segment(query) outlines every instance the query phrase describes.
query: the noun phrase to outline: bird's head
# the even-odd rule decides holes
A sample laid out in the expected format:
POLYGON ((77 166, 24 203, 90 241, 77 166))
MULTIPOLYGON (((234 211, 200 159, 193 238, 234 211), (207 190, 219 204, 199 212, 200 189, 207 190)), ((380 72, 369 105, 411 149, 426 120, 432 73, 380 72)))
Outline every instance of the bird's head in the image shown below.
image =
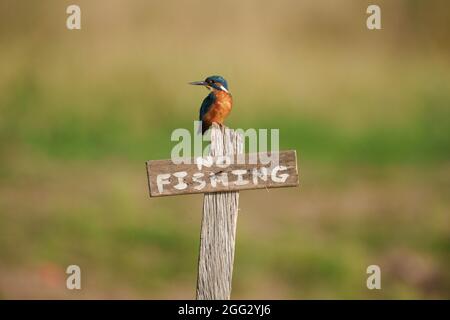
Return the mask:
POLYGON ((207 78, 203 81, 190 82, 191 85, 200 85, 204 86, 210 90, 217 90, 224 91, 228 93, 229 94, 227 81, 221 76, 211 76, 207 78))

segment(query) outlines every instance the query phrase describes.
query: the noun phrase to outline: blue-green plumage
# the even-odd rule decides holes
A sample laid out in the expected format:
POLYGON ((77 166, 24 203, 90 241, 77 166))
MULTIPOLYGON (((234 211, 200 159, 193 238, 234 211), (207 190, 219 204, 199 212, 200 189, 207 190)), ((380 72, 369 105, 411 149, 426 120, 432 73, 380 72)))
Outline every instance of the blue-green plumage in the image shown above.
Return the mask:
POLYGON ((216 100, 215 96, 213 92, 212 92, 208 94, 208 95, 203 101, 201 105, 199 117, 200 122, 201 121, 203 120, 203 116, 207 113, 215 101, 216 100))
MULTIPOLYGON (((203 119, 204 115, 208 112, 214 103, 216 99, 214 93, 212 92, 208 94, 208 95, 203 101, 200 108, 199 117, 199 121, 203 121, 203 119)), ((202 134, 209 128, 203 123, 202 126, 202 131, 201 129, 202 134)))
POLYGON ((211 83, 211 87, 212 87, 218 90, 222 90, 221 89, 218 85, 222 85, 226 90, 228 90, 228 86, 227 81, 221 76, 219 76, 215 75, 217 76, 212 76, 208 77, 205 81, 211 83))

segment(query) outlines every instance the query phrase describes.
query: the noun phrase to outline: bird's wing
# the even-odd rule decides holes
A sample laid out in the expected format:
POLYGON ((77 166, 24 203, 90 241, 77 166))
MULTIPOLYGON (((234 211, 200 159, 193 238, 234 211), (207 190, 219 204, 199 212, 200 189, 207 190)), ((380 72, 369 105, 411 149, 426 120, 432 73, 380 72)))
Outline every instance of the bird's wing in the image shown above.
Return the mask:
POLYGON ((208 112, 215 101, 215 97, 213 93, 211 92, 203 101, 201 106, 199 116, 199 120, 202 121, 204 115, 208 112))

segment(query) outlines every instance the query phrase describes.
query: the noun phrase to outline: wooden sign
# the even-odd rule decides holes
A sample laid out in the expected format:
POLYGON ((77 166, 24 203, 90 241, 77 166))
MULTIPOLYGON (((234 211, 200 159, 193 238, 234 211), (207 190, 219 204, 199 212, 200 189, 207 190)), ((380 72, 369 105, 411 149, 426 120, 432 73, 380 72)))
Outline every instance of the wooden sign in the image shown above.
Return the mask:
POLYGON ((151 197, 198 193, 204 193, 201 228, 196 297, 199 300, 230 300, 236 235, 236 230, 239 207, 239 190, 298 186, 299 182, 297 166, 296 151, 283 151, 275 153, 257 153, 243 154, 244 147, 242 134, 214 123, 211 127, 211 147, 209 151, 209 156, 192 159, 179 163, 175 163, 170 160, 160 160, 148 161, 146 165, 149 188, 151 197))
POLYGON ((299 185, 296 151, 282 151, 276 154, 272 153, 263 153, 228 156, 213 156, 193 158, 187 163, 174 164, 171 160, 154 160, 146 162, 149 188, 151 197, 165 196, 185 194, 204 193, 283 187, 294 187, 299 185), (278 159, 277 163, 270 162, 266 164, 260 159, 278 159))

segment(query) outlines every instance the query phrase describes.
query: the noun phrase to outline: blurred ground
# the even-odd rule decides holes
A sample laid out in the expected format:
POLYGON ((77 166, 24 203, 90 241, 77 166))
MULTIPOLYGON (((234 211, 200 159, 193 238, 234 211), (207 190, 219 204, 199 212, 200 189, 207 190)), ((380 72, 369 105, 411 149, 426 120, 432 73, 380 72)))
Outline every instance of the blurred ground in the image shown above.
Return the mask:
POLYGON ((0 0, 0 298, 194 298, 202 200, 201 196, 148 199, 144 160, 170 157, 170 132, 177 127, 191 128, 206 91, 186 86, 187 81, 199 80, 211 74, 221 74, 228 79, 236 104, 227 124, 231 127, 280 128, 281 148, 298 150, 301 188, 292 189, 242 192, 233 286, 233 298, 401 298, 450 298, 449 250, 450 246, 449 196, 450 186, 450 115, 449 4, 445 1, 376 1, 382 8, 382 31, 368 31, 365 26, 367 1, 332 1, 222 2, 219 11, 214 2, 192 1, 77 1, 82 10, 82 31, 67 31, 65 9, 72 1, 24 1, 0 0), (76 292, 65 290, 65 267, 77 263, 82 268, 83 290, 76 292), (382 291, 367 291, 365 270, 372 263, 382 267, 382 291))

